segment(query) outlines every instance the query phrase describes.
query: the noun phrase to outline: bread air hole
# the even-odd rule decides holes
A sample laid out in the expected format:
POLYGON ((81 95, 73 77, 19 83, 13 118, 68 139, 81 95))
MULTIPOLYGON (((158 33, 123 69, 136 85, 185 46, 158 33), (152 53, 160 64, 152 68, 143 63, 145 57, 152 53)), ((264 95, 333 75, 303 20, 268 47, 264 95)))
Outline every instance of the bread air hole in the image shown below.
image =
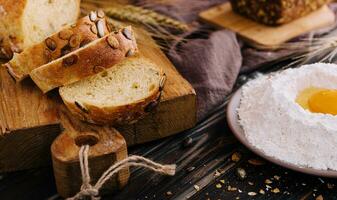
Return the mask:
POLYGON ((136 82, 135 81, 132 85, 133 90, 134 89, 138 89, 139 88, 139 84, 136 82))
POLYGON ((153 84, 151 84, 149 88, 149 91, 151 91, 155 89, 155 85, 153 84))

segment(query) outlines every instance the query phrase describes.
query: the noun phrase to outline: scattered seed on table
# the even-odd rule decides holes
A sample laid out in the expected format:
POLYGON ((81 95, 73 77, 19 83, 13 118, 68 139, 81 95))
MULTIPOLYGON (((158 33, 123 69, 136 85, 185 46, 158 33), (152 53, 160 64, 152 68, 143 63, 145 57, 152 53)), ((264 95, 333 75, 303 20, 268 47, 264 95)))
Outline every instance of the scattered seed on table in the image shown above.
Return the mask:
POLYGON ((252 186, 253 185, 255 184, 252 182, 248 181, 248 184, 252 186))
POLYGON ((254 196, 258 194, 255 192, 248 192, 249 197, 250 196, 254 196))
POLYGON ((333 189, 335 185, 330 183, 327 183, 327 188, 329 189, 333 189))
POLYGON ((276 175, 274 175, 274 179, 278 181, 278 179, 279 181, 281 177, 276 175))
POLYGON ((217 185, 216 183, 216 188, 220 189, 221 187, 222 189, 222 185, 218 183, 217 185))
POLYGON ((167 196, 171 196, 173 193, 171 191, 167 191, 166 194, 167 196))
POLYGON ((222 179, 219 181, 223 184, 225 184, 225 180, 223 179, 222 179))
POLYGON ((319 181, 324 184, 325 182, 322 178, 318 178, 319 181))
POLYGON ((271 184, 273 182, 269 179, 266 179, 265 182, 265 184, 271 184))
POLYGON ((241 168, 237 168, 236 171, 236 175, 242 180, 243 180, 247 177, 247 173, 246 173, 245 169, 241 168))
POLYGON ((214 177, 219 177, 221 174, 217 169, 214 174, 214 177))
POLYGON ((201 188, 197 185, 195 185, 193 186, 196 191, 199 191, 200 189, 201 188))
POLYGON ((236 187, 228 186, 227 189, 229 191, 234 192, 232 191, 237 191, 237 188, 236 187))
POLYGON ((324 200, 323 196, 321 195, 320 195, 316 197, 316 200, 324 200))
POLYGON ((280 190, 277 188, 275 188, 271 190, 271 192, 276 193, 280 193, 280 190))
POLYGON ((188 172, 191 172, 196 168, 193 166, 189 167, 185 170, 188 172))
POLYGON ((260 194, 264 195, 265 193, 266 192, 262 189, 260 189, 259 192, 260 194))
POLYGON ((183 142, 183 146, 186 147, 188 147, 192 145, 193 141, 194 140, 190 137, 186 137, 183 142))
POLYGON ((231 159, 233 162, 238 162, 241 158, 241 154, 238 152, 236 152, 232 154, 231 159))

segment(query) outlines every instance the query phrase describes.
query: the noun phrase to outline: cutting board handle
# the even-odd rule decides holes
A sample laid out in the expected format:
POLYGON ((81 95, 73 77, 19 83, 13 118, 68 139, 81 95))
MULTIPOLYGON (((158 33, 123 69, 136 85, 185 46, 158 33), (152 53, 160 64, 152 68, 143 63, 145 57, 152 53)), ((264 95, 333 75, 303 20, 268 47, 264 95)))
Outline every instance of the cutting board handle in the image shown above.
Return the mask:
MULTIPOLYGON (((107 169, 114 163, 127 158, 127 148, 125 140, 117 130, 111 131, 110 127, 109 132, 105 132, 86 131, 73 133, 67 129, 60 135, 56 138, 51 147, 51 151, 55 178, 58 193, 63 197, 69 197, 75 195, 81 188, 82 180, 79 159, 79 151, 81 146, 86 145, 90 145, 88 162, 90 171, 91 182, 95 183, 105 171, 107 169)), ((113 177, 103 185, 103 187, 100 191, 100 193, 109 193, 126 185, 129 178, 129 169, 127 168, 120 171, 113 177)))

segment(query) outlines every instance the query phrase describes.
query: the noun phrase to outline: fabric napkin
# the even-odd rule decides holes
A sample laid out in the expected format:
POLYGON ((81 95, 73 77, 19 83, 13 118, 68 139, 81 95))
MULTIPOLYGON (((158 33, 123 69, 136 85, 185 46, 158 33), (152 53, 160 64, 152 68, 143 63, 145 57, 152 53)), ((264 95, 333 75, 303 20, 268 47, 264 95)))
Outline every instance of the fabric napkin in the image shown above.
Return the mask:
MULTIPOLYGON (((183 36, 187 41, 173 43, 166 53, 178 70, 193 86, 197 93, 198 113, 198 120, 202 120, 211 110, 224 101, 225 97, 230 93, 240 72, 245 72, 257 69, 262 64, 294 53, 294 50, 285 49, 276 51, 266 50, 258 50, 247 45, 244 42, 237 38, 236 34, 228 30, 219 30, 204 24, 197 21, 199 12, 200 12, 212 6, 226 2, 228 0, 188 0, 138 0, 138 3, 179 20, 193 25, 194 30, 183 36)), ((320 30, 299 37, 304 38, 313 37, 317 34, 325 33, 331 30, 331 27, 320 30)), ((337 11, 336 3, 330 5, 333 11, 337 11)))

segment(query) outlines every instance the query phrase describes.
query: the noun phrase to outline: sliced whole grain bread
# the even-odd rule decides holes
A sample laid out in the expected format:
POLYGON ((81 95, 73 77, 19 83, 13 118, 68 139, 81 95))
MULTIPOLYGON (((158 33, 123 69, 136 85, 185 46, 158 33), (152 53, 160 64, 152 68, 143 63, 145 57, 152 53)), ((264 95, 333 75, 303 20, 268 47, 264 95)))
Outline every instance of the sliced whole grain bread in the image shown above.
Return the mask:
POLYGON ((111 33, 86 45, 86 46, 78 49, 68 54, 49 63, 35 69, 30 74, 31 78, 44 93, 58 87, 73 83, 80 80, 98 73, 108 68, 112 67, 127 57, 134 55, 138 51, 134 34, 131 27, 128 26, 119 31, 111 33))
POLYGON ((95 75, 77 82, 60 88, 59 92, 65 104, 72 114, 83 120, 93 123, 100 124, 120 125, 125 124, 131 124, 140 119, 152 110, 158 105, 166 78, 161 69, 150 61, 146 59, 138 57, 133 57, 125 60, 114 67, 95 75))
POLYGON ((61 29, 65 25, 75 23, 80 13, 80 0, 0 0, 0 59, 11 59, 13 55, 13 52, 20 52, 25 48, 42 41, 42 40, 61 29))
POLYGON ((19 54, 14 53, 13 59, 9 62, 5 64, 9 73, 15 80, 20 81, 26 77, 34 69, 50 62, 82 47, 86 45, 92 41, 97 39, 103 37, 109 33, 103 11, 99 11, 97 12, 91 12, 91 14, 78 20, 75 24, 64 27, 62 30, 50 36, 43 41, 39 43, 33 45, 25 49, 19 54))

